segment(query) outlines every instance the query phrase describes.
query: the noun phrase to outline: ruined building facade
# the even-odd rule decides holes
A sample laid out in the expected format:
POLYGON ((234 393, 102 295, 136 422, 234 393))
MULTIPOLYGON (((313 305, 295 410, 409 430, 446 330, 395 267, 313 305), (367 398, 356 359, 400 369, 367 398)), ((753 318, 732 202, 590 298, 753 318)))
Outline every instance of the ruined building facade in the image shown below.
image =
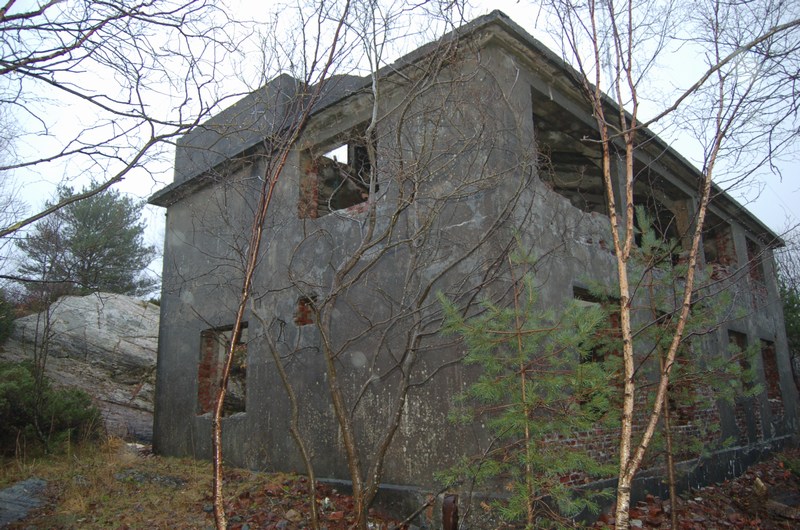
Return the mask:
MULTIPOLYGON (((434 471, 480 448, 481 426, 457 428, 446 420, 453 398, 474 376, 458 362, 464 351, 457 338, 440 334, 443 295, 467 310, 483 298, 501 299, 509 288, 508 255, 517 244, 536 256, 539 299, 552 308, 583 295, 591 284, 614 285, 616 274, 601 178, 594 120, 562 61, 500 13, 493 13, 407 56, 381 72, 376 127, 368 132, 374 104, 371 77, 335 76, 325 84, 277 182, 265 223, 266 229, 244 331, 236 349, 224 422, 224 453, 228 462, 257 469, 304 471, 289 430, 291 408, 274 360, 280 360, 299 400, 298 420, 319 477, 348 479, 343 442, 328 394, 331 358, 365 456, 377 451, 393 418, 400 418, 387 454, 383 483, 435 488, 434 471)), ((177 146, 174 181, 149 200, 167 210, 154 435, 155 450, 170 455, 210 456, 210 410, 239 297, 252 220, 260 191, 282 134, 318 87, 300 91, 300 82, 284 74, 185 136, 177 146)), ((732 317, 710 331, 707 341, 711 355, 730 356, 729 344, 757 347, 755 372, 764 392, 737 405, 721 404, 713 413, 724 437, 735 441, 726 453, 731 459, 787 440, 798 428, 798 394, 792 376, 772 254, 780 239, 728 196, 717 189, 709 210, 701 258, 728 293, 732 317)), ((648 208, 659 236, 685 243, 697 204, 697 170, 657 138, 643 133, 649 141, 637 151, 636 201, 648 208)), ((617 432, 597 432, 579 439, 602 457, 613 453, 617 432)))

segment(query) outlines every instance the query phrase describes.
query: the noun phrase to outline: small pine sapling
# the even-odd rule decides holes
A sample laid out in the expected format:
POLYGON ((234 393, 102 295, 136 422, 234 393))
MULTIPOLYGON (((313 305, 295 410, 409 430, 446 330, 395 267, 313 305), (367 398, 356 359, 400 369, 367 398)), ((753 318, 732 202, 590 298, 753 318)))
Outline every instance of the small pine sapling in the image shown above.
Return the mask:
POLYGON ((571 302, 557 312, 541 308, 533 275, 529 271, 533 262, 529 257, 516 252, 509 261, 512 282, 509 299, 503 304, 484 302, 478 315, 465 318, 453 304, 443 298, 447 332, 462 337, 466 348, 465 365, 477 367, 477 377, 455 401, 451 418, 456 423, 469 424, 478 421, 485 425, 486 442, 479 456, 467 458, 441 476, 446 482, 493 488, 505 492, 492 504, 504 521, 525 521, 526 528, 571 526, 573 518, 585 510, 598 512, 600 500, 608 497, 608 491, 582 490, 578 487, 596 477, 613 475, 614 469, 609 462, 598 462, 585 446, 577 442, 580 434, 592 432, 600 423, 617 421, 613 403, 618 389, 610 383, 613 363, 600 362, 596 357, 598 331, 610 316, 600 307, 571 302))

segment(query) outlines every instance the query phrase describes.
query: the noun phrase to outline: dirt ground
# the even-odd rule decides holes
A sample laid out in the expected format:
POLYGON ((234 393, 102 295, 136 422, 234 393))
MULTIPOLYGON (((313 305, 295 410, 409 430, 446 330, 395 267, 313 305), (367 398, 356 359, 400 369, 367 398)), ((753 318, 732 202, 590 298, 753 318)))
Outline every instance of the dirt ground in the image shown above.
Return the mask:
MULTIPOLYGON (((94 454, 73 454, 61 459, 33 462, 5 461, 0 476, 0 486, 5 487, 14 482, 36 476, 48 482, 43 497, 44 505, 22 520, 10 524, 7 528, 17 529, 106 528, 124 529, 141 528, 213 529, 210 493, 210 466, 206 463, 183 459, 159 458, 142 449, 117 444, 94 454)), ((739 478, 685 494, 678 502, 679 529, 800 529, 800 450, 782 453, 751 467, 739 478)), ((308 482, 304 477, 229 469, 226 474, 226 506, 231 530, 287 530, 310 528, 308 482)), ((353 498, 326 485, 318 485, 315 496, 323 529, 338 530, 348 528, 352 522, 353 498)), ((638 504, 631 512, 632 526, 636 528, 670 528, 669 501, 649 496, 647 501, 638 504)), ((373 509, 370 514, 371 528, 378 530, 395 528, 399 521, 373 509)), ((611 528, 610 516, 603 516, 594 528, 611 528)))

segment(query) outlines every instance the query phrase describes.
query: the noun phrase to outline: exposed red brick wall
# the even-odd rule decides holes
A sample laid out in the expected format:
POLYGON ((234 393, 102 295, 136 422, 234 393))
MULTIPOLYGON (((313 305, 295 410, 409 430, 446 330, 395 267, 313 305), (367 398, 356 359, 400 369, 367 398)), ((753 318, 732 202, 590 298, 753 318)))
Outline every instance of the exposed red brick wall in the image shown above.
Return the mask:
MULTIPOLYGON (((714 401, 709 399, 700 402, 709 404, 705 407, 697 406, 691 420, 679 425, 673 424, 672 429, 676 457, 679 461, 694 458, 700 455, 688 450, 688 440, 701 440, 705 446, 710 446, 720 441, 720 434, 718 430, 720 423, 720 413, 714 401)), ((598 427, 589 431, 579 432, 568 435, 555 435, 546 439, 544 443, 558 443, 586 451, 597 462, 607 464, 613 462, 617 457, 620 436, 618 425, 612 425, 606 428, 598 427)), ((634 420, 634 441, 641 435, 649 419, 648 396, 644 391, 638 391, 636 401, 636 416, 634 420)), ((646 470, 664 465, 664 451, 650 450, 641 467, 646 470)), ((574 485, 585 484, 591 480, 585 473, 573 473, 560 479, 564 483, 574 485)), ((708 394, 710 390, 699 390, 708 394)))
POLYGON ((738 400, 734 408, 736 424, 738 433, 738 442, 744 445, 750 442, 763 441, 765 437, 764 432, 760 408, 755 400, 738 400), (754 417, 756 428, 756 440, 748 440, 747 419, 748 414, 754 417))
POLYGON ((318 218, 318 195, 319 193, 317 177, 317 171, 310 158, 303 164, 300 179, 300 196, 298 202, 298 216, 301 218, 318 218))
POLYGON ((217 342, 216 333, 211 330, 206 330, 201 333, 201 343, 200 362, 198 368, 198 413, 201 414, 211 412, 216 395, 219 378, 219 367, 218 350, 219 346, 217 342))
POLYGON ((780 386, 780 375, 777 363, 775 347, 773 342, 761 340, 761 351, 763 362, 766 384, 767 397, 769 401, 773 421, 783 419, 785 412, 780 386))
POLYGON ((708 264, 712 266, 712 278, 718 280, 725 278, 731 275, 736 266, 737 261, 735 245, 730 226, 719 226, 712 233, 704 234, 704 238, 708 238, 712 240, 706 242, 706 249, 710 246, 713 250, 713 258, 707 254, 708 264))
POLYGON ((314 322, 313 303, 313 299, 306 297, 302 297, 298 300, 294 318, 294 323, 299 326, 309 325, 314 322))

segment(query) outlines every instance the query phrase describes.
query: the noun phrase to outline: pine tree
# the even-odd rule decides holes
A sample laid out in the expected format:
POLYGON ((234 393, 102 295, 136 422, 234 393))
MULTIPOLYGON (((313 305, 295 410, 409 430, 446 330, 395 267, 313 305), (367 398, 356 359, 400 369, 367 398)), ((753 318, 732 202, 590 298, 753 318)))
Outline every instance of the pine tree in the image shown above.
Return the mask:
MULTIPOLYGON (((537 303, 537 292, 532 274, 524 272, 513 280, 511 301, 503 305, 484 303, 481 315, 465 319, 452 304, 444 300, 448 331, 463 337, 467 350, 465 363, 480 367, 478 378, 454 404, 453 421, 469 424, 479 419, 487 428, 489 436, 488 449, 479 457, 465 460, 443 476, 444 481, 480 483, 511 493, 508 499, 494 503, 503 520, 526 521, 526 528, 571 526, 570 519, 585 510, 598 511, 598 499, 609 494, 604 491, 583 491, 575 487, 591 478, 613 475, 612 461, 598 462, 582 444, 569 442, 601 425, 618 421, 613 403, 618 390, 611 384, 612 375, 618 368, 612 355, 607 361, 599 359, 598 345, 611 315, 599 305, 586 305, 574 300, 558 313, 542 310, 537 303)), ((512 258, 511 271, 527 268, 531 257, 518 254, 512 258)))
MULTIPOLYGON (((28 290, 46 290, 51 293, 56 289, 61 294, 68 292, 83 294, 98 291, 135 295, 146 294, 153 289, 155 281, 141 274, 156 254, 153 247, 145 245, 143 235, 145 227, 140 218, 143 203, 134 200, 113 189, 70 204, 37 223, 31 234, 17 244, 26 257, 19 273, 26 277, 40 282, 27 284, 28 290)), ((71 187, 60 187, 56 203, 76 194, 71 187)))

